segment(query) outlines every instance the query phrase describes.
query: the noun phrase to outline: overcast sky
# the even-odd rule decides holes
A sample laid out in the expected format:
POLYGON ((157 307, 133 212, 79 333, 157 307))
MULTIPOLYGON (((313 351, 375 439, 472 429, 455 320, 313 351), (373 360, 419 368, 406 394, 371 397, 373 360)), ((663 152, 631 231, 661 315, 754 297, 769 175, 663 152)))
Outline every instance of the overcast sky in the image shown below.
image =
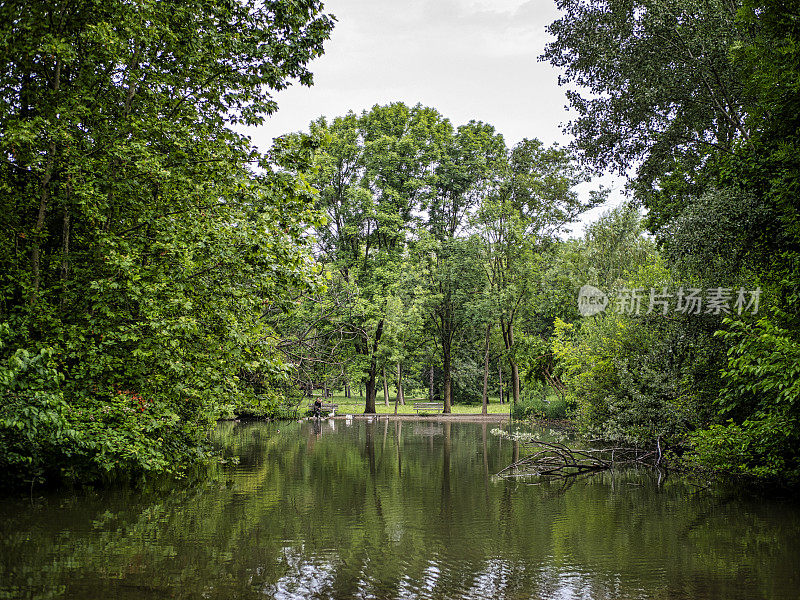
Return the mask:
MULTIPOLYGON (((457 126, 474 119, 492 124, 510 146, 525 138, 537 137, 547 144, 569 142, 559 126, 568 119, 564 90, 558 87, 558 70, 538 60, 549 37, 544 27, 558 17, 555 0, 326 0, 325 11, 335 15, 337 22, 323 56, 309 65, 315 79, 312 88, 296 85, 275 95, 280 109, 261 127, 247 130, 256 146, 266 150, 273 138, 288 132, 307 131, 309 122, 321 115, 333 117, 396 101, 433 107, 457 126)), ((604 178, 605 185, 619 188, 623 183, 604 178)), ((600 211, 594 210, 584 221, 593 219, 600 211)))

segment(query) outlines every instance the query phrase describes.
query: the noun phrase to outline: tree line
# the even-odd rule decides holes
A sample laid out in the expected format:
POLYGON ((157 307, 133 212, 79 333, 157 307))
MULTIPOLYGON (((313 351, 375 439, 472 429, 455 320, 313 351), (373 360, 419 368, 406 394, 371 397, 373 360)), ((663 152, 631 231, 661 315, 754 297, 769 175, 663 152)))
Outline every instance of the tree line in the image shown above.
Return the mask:
POLYGON ((11 2, 0 5, 0 152, 0 236, 0 462, 10 484, 106 479, 180 470, 210 458, 205 436, 214 418, 245 406, 274 410, 300 402, 301 387, 363 385, 368 414, 390 379, 401 403, 406 389, 426 389, 450 410, 455 402, 483 403, 502 377, 518 415, 552 410, 554 398, 587 434, 664 448, 694 465, 771 480, 799 481, 800 415, 798 143, 798 11, 776 1, 744 0, 563 0, 543 57, 559 70, 574 117, 566 126, 574 142, 565 149, 528 138, 510 147, 489 123, 454 125, 434 108, 394 103, 311 123, 307 132, 282 136, 267 152, 259 152, 234 127, 258 124, 276 108, 272 93, 293 82, 312 84, 307 62, 320 54, 334 24, 319 2, 227 3, 11 2), (591 224, 580 238, 567 239, 566 227, 605 198, 603 190, 577 195, 576 185, 609 168, 629 177, 628 203, 591 224), (579 289, 608 304, 593 314, 580 310, 579 289))
POLYGON ((293 82, 312 84, 307 62, 320 55, 334 25, 317 0, 293 2, 55 2, 3 2, 0 7, 0 335, 0 460, 5 482, 13 485, 62 480, 94 481, 181 470, 208 457, 207 431, 225 401, 254 395, 244 374, 257 371, 277 389, 287 375, 263 315, 267 307, 291 303, 295 290, 315 287, 318 277, 302 234, 314 219, 310 189, 304 181, 269 172, 270 159, 234 128, 240 124, 256 125, 277 108, 272 94, 293 82))
POLYGON ((308 134, 318 147, 306 172, 327 222, 315 228, 316 254, 330 283, 304 310, 329 315, 301 333, 313 345, 336 339, 338 375, 366 382, 365 411, 374 411, 378 372, 395 364, 399 389, 404 371, 434 365, 442 372, 438 388, 446 412, 461 388, 474 396, 487 379, 489 354, 507 366, 513 402, 536 404, 535 395, 548 388, 561 396, 575 420, 587 434, 665 448, 691 465, 776 481, 797 482, 800 475, 800 383, 798 163, 797 10, 774 1, 654 0, 620 3, 597 0, 563 0, 542 59, 558 68, 575 118, 565 126, 574 140, 568 149, 550 148, 530 139, 508 149, 491 126, 475 121, 455 128, 432 108, 394 104, 311 124, 308 134), (590 173, 612 170, 628 177, 628 204, 593 223, 580 240, 563 240, 558 234, 583 211, 603 199, 601 189, 581 200, 573 188, 590 173), (584 283, 613 296, 606 310, 590 316, 578 315, 575 295, 584 283))
POLYGON ((548 28, 554 38, 542 57, 562 70, 561 80, 576 116, 567 126, 574 137, 573 149, 591 166, 629 174, 629 196, 647 211, 646 225, 658 243, 660 261, 627 275, 626 287, 716 290, 715 306, 704 305, 701 314, 648 315, 638 320, 614 314, 559 328, 557 350, 585 427, 605 434, 647 440, 669 439, 675 449, 693 464, 726 472, 797 484, 800 477, 800 313, 799 160, 798 6, 770 0, 647 0, 625 3, 588 0, 564 0, 558 3, 565 14, 548 28), (739 291, 758 292, 759 309, 740 310, 739 291))
POLYGON ((304 172, 299 170, 318 193, 317 208, 325 218, 313 231, 315 254, 329 282, 321 293, 304 299, 302 310, 287 320, 276 312, 276 327, 302 351, 290 357, 308 379, 335 387, 357 382, 365 387, 365 413, 374 412, 381 375, 386 386, 388 368, 399 396, 403 398, 404 378, 410 375, 415 387, 427 387, 421 372, 429 371, 431 394, 443 402, 445 412, 450 412, 456 388, 464 398, 476 396, 476 374, 483 369, 485 407, 490 352, 507 364, 510 394, 517 403, 521 392, 516 338, 522 313, 532 308, 542 258, 557 241, 557 235, 583 211, 599 201, 599 193, 582 199, 573 188, 589 176, 566 150, 525 139, 510 149, 491 125, 475 121, 456 127, 433 108, 396 103, 328 120, 323 117, 312 123, 308 134, 294 134, 279 140, 283 147, 297 146, 305 136, 316 146, 304 172))

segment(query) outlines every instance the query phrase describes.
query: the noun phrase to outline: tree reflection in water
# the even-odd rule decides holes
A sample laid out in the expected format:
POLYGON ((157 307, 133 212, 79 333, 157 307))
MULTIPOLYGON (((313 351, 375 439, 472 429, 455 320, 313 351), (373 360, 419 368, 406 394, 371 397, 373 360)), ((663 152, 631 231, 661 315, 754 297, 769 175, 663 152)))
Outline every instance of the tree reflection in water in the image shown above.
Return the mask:
POLYGON ((566 488, 548 484, 524 485, 493 476, 524 450, 491 434, 484 423, 356 421, 280 424, 221 424, 216 437, 226 456, 240 460, 199 483, 158 490, 53 493, 31 506, 29 500, 2 500, 0 530, 0 597, 53 598, 432 598, 794 598, 800 582, 794 565, 800 564, 800 507, 788 501, 752 499, 714 488, 701 491, 684 479, 635 470, 604 473, 566 488))

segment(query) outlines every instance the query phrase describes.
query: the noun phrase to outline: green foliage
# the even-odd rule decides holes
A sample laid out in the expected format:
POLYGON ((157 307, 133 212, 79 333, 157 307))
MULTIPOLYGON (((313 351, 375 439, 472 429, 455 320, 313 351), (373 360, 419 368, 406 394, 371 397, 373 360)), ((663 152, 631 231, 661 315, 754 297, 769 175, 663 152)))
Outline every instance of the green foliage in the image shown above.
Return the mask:
POLYGON ((288 368, 276 348, 275 332, 261 318, 268 306, 290 307, 293 296, 316 289, 319 279, 304 235, 318 221, 308 183, 275 167, 274 162, 302 161, 308 148, 277 148, 274 157, 260 155, 232 126, 258 123, 276 107, 271 94, 296 79, 307 85, 312 81, 305 64, 320 53, 333 25, 316 0, 292 3, 157 2, 3 3, 0 13, 0 144, 3 160, 0 166, 0 322, 7 324, 1 358, 11 372, 0 392, 7 431, 16 431, 0 464, 12 477, 29 478, 33 474, 91 480, 115 473, 174 472, 205 455, 203 440, 208 425, 223 404, 255 397, 254 381, 286 381, 288 368))
MULTIPOLYGON (((676 372, 678 389, 698 399, 699 429, 691 435, 694 462, 731 472, 797 483, 797 452, 800 424, 796 414, 798 281, 797 250, 800 233, 797 202, 800 195, 800 96, 797 92, 800 39, 800 14, 795 4, 768 0, 701 0, 637 0, 623 4, 598 0, 569 0, 561 4, 566 14, 549 28, 556 38, 546 49, 545 57, 566 71, 561 81, 573 87, 567 93, 579 116, 570 124, 577 148, 598 168, 636 169, 632 186, 636 200, 648 207, 648 224, 662 245, 674 280, 703 285, 762 290, 761 319, 742 318, 725 324, 703 318, 679 323, 650 341, 652 348, 669 347, 673 359, 685 364, 676 372)), ((619 389, 623 379, 599 384, 597 395, 619 389)))
POLYGON ((0 392, 5 400, 0 412, 0 462, 7 471, 5 484, 13 486, 24 481, 38 482, 64 480, 105 480, 149 472, 180 474, 190 457, 199 458, 207 451, 196 440, 202 432, 197 419, 191 424, 183 423, 170 405, 156 399, 147 399, 130 392, 102 393, 97 390, 91 395, 78 398, 73 394, 69 395, 70 402, 65 401, 63 375, 56 367, 52 351, 43 348, 36 356, 24 349, 16 349, 0 372, 0 392))
MULTIPOLYGON (((366 390, 365 412, 373 412, 379 372, 385 367, 408 372, 442 368, 433 385, 441 388, 446 413, 456 395, 460 401, 475 401, 475 386, 480 386, 475 339, 502 320, 506 360, 512 357, 514 316, 533 294, 528 283, 542 263, 536 256, 568 222, 600 199, 597 193, 584 200, 573 188, 588 177, 569 151, 528 138, 510 150, 491 125, 473 121, 456 128, 433 108, 395 103, 329 120, 322 117, 311 124, 310 135, 320 143, 307 178, 319 193, 318 207, 329 218, 316 229, 320 258, 330 276, 329 298, 320 298, 291 328, 305 339, 301 362, 310 379, 334 382, 342 378, 364 381, 366 390), (324 366, 335 358, 346 366, 337 372, 324 366), (330 350, 328 360, 322 358, 321 348, 330 350)), ((297 147, 299 136, 286 136, 284 144, 297 147)))
POLYGON ((321 143, 314 155, 313 168, 300 169, 318 192, 318 209, 328 217, 316 227, 320 260, 330 275, 329 298, 317 303, 295 326, 305 340, 313 336, 312 353, 303 347, 299 362, 320 364, 306 369, 311 379, 331 383, 341 377, 364 381, 366 389, 365 412, 374 413, 380 363, 386 360, 383 337, 390 325, 395 326, 392 336, 402 337, 396 326, 388 321, 395 302, 407 263, 407 243, 416 222, 414 212, 428 202, 436 183, 435 169, 445 139, 452 135, 452 126, 436 110, 418 105, 411 108, 400 102, 384 106, 376 106, 358 116, 352 113, 331 120, 320 118, 311 124, 310 134, 321 143), (335 359, 338 364, 349 363, 346 373, 330 373, 323 365, 335 359), (316 361, 314 355, 327 354, 326 358, 316 361))
POLYGON ((585 241, 585 250, 583 259, 586 278, 579 284, 587 283, 609 290, 622 285, 628 273, 634 271, 638 266, 651 262, 655 254, 655 244, 645 234, 643 221, 636 206, 629 202, 614 209, 604 212, 596 221, 586 226, 585 241))
POLYGON ((727 384, 720 397, 718 404, 722 417, 732 417, 726 422, 697 433, 693 439, 695 446, 693 460, 697 463, 727 472, 796 483, 800 482, 800 356, 800 340, 795 318, 774 309, 771 314, 752 323, 739 320, 726 320, 726 328, 718 334, 730 344, 727 369, 722 372, 727 384), (794 325, 790 328, 779 325, 788 321, 794 325))
POLYGON ((538 139, 525 139, 509 151, 507 160, 499 168, 495 185, 474 216, 473 222, 483 243, 488 283, 487 293, 493 305, 491 311, 499 324, 504 346, 504 358, 508 361, 511 372, 511 392, 515 402, 520 401, 520 381, 516 336, 520 328, 520 314, 525 312, 540 322, 534 326, 537 334, 542 334, 540 305, 538 301, 548 286, 543 277, 546 270, 547 251, 555 236, 582 213, 604 199, 603 190, 591 192, 588 198, 579 197, 574 187, 589 178, 570 151, 555 146, 547 148, 538 139))
POLYGON ((524 388, 520 402, 512 406, 511 411, 512 418, 519 420, 534 419, 564 420, 571 416, 572 411, 568 404, 566 397, 550 393, 545 397, 548 391, 548 386, 540 384, 529 385, 524 388))
MULTIPOLYGON (((681 445, 686 434, 703 424, 711 414, 710 404, 721 386, 715 374, 719 352, 711 342, 704 316, 694 316, 700 323, 691 322, 692 317, 657 313, 633 315, 618 312, 613 302, 606 311, 572 324, 557 320, 553 347, 557 365, 567 389, 568 401, 575 406, 575 417, 580 427, 590 435, 644 445, 663 437, 667 444, 681 445)), ((623 284, 627 288, 641 287, 647 290, 672 285, 669 274, 659 259, 655 259, 651 264, 643 266, 623 284)))
POLYGON ((776 215, 750 192, 734 188, 716 189, 712 188, 699 197, 668 225, 661 230, 660 236, 664 241, 665 251, 675 271, 690 274, 695 278, 715 286, 726 284, 745 283, 741 278, 746 267, 752 264, 754 256, 754 247, 765 230, 769 229, 776 215))
POLYGON ((800 480, 800 473, 796 452, 791 450, 798 447, 797 420, 787 420, 773 413, 748 419, 741 424, 730 421, 726 423, 715 423, 704 429, 696 431, 691 437, 692 451, 686 458, 687 462, 703 468, 707 468, 726 474, 733 474, 796 486, 800 480))
POLYGON ((471 403, 480 401, 477 366, 474 356, 458 356, 458 338, 464 335, 475 316, 476 293, 484 289, 483 256, 479 239, 475 236, 465 237, 444 237, 437 239, 423 231, 411 254, 411 261, 417 265, 414 271, 415 282, 420 288, 416 295, 416 302, 425 318, 425 324, 431 329, 432 337, 442 362, 445 412, 449 412, 453 400, 471 403))
POLYGON ((729 353, 728 369, 722 372, 728 383, 725 391, 727 398, 720 403, 725 411, 733 410, 746 398, 752 399, 758 409, 780 409, 784 411, 793 411, 800 396, 800 341, 797 330, 782 328, 775 323, 779 314, 773 310, 773 317, 765 317, 752 324, 746 322, 727 320, 728 329, 718 333, 732 343, 729 353))
POLYGON ((565 0, 559 3, 564 15, 548 27, 555 39, 547 45, 543 58, 564 70, 559 82, 568 87, 566 94, 577 116, 568 126, 581 153, 600 169, 613 168, 623 174, 633 167, 637 169, 633 186, 639 199, 649 208, 648 221, 654 229, 661 226, 684 208, 690 196, 702 191, 715 167, 714 150, 731 151, 736 141, 749 135, 749 126, 745 124, 743 105, 744 88, 740 66, 729 60, 730 47, 748 38, 748 32, 735 26, 737 3, 724 0, 636 0, 622 3, 605 0, 565 0))
MULTIPOLYGON (((4 400, 0 408, 0 463, 16 475, 27 472, 29 478, 40 479, 44 466, 60 445, 71 445, 76 433, 70 429, 67 417, 68 406, 64 400, 61 388, 63 377, 52 365, 52 351, 43 348, 36 355, 25 349, 18 348, 7 359, 6 363, 0 366, 0 391, 4 400)), ((7 336, 9 328, 0 326, 0 350, 4 346, 2 338, 7 336)))

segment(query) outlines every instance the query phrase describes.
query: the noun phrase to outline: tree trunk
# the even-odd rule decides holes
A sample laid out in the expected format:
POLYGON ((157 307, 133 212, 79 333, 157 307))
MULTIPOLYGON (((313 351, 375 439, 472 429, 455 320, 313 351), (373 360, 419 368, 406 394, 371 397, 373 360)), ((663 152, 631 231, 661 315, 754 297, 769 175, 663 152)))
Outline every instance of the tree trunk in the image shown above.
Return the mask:
POLYGON ((402 381, 402 364, 398 360, 397 367, 397 400, 396 404, 405 405, 404 396, 403 386, 402 381))
POLYGON ((384 402, 386 407, 390 406, 389 405, 389 391, 385 365, 382 370, 383 381, 384 395, 384 402))
POLYGON ((504 405, 504 392, 503 387, 502 370, 502 366, 498 364, 499 383, 499 387, 500 403, 504 405))
POLYGON ((444 402, 443 413, 447 414, 451 413, 452 396, 451 385, 451 357, 450 348, 448 347, 443 351, 444 373, 444 379, 443 390, 444 402))
POLYGON ((365 414, 372 414, 376 413, 375 403, 377 390, 376 386, 378 369, 377 364, 377 354, 385 320, 381 319, 377 326, 373 340, 369 370, 367 374, 366 391, 365 414))
POLYGON ((346 380, 344 386, 345 384, 344 394, 347 399, 351 398, 351 391, 349 383, 350 382, 346 380))
MULTIPOLYGON (((49 185, 54 170, 56 149, 55 141, 50 141, 47 164, 40 180, 39 191, 39 207, 36 224, 33 236, 33 247, 31 255, 32 281, 32 287, 29 302, 32 306, 36 301, 40 280, 40 255, 42 242, 41 237, 44 230, 44 223, 49 200, 49 185)), ((61 59, 56 60, 53 82, 51 87, 57 98, 60 87, 61 59)))
POLYGON ((375 403, 377 390, 377 368, 376 361, 373 359, 370 366, 366 383, 366 397, 364 414, 374 414, 376 411, 375 403))
POLYGON ((487 323, 485 341, 484 366, 483 391, 482 398, 482 414, 486 415, 488 412, 488 388, 489 366, 489 351, 490 339, 491 325, 487 323))
POLYGON ((520 400, 520 388, 519 373, 517 364, 511 359, 509 359, 511 365, 512 387, 512 400, 514 405, 518 404, 520 400))
POLYGON ((429 383, 429 391, 430 401, 433 402, 434 400, 434 368, 432 364, 430 368, 429 383))
POLYGON ((49 153, 47 164, 40 180, 39 193, 39 206, 36 223, 32 238, 33 246, 31 257, 32 281, 32 287, 29 299, 29 304, 33 305, 36 300, 40 283, 40 255, 42 243, 42 234, 44 230, 44 224, 48 206, 49 198, 49 185, 54 168, 55 158, 55 142, 51 142, 49 148, 49 153))
POLYGON ((71 215, 69 207, 66 207, 64 212, 62 230, 62 245, 61 272, 60 277, 62 286, 60 303, 63 307, 66 302, 67 291, 66 289, 69 276, 69 266, 68 262, 69 258, 70 228, 71 215))
POLYGON ((513 404, 518 404, 520 397, 520 386, 518 366, 512 357, 510 352, 514 346, 513 325, 513 321, 509 320, 508 322, 501 318, 501 326, 506 350, 508 354, 508 359, 511 370, 511 383, 512 389, 511 391, 513 404))

